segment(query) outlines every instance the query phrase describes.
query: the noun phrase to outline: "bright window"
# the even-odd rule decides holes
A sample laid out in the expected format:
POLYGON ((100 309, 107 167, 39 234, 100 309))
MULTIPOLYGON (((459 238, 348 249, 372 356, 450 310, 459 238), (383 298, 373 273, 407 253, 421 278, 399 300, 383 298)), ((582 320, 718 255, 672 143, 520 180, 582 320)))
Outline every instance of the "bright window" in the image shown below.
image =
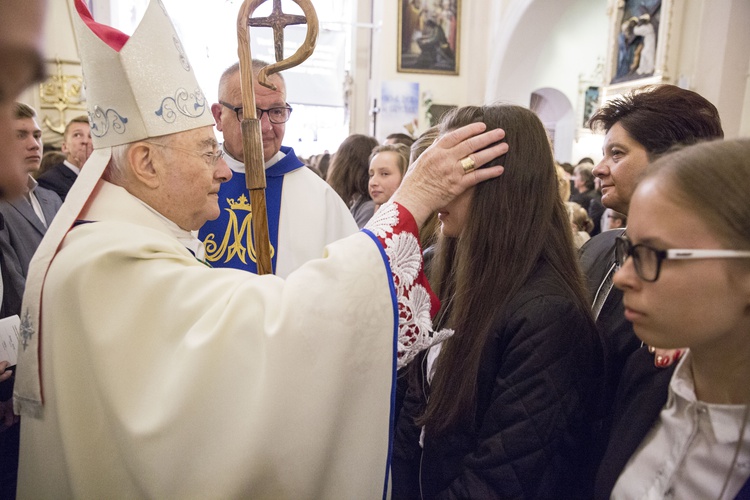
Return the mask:
MULTIPOLYGON (((328 150, 333 152, 348 134, 349 129, 344 107, 344 73, 350 69, 352 8, 351 0, 315 0, 314 4, 320 23, 320 34, 314 54, 301 66, 284 72, 287 89, 287 99, 294 109, 291 119, 287 124, 284 145, 293 147, 298 155, 306 157, 328 150)), ((217 102, 218 83, 221 73, 238 59, 236 28, 237 16, 242 2, 238 0, 162 0, 170 15, 196 73, 199 82, 209 102, 217 102)), ((112 0, 112 25, 130 35, 138 24, 148 4, 148 0, 112 0)), ((274 62, 273 36, 270 28, 252 28, 251 33, 251 49, 253 57, 274 62)), ((291 56, 305 37, 305 27, 290 26, 285 31, 285 57, 291 56)), ((282 0, 283 12, 302 15, 302 11, 293 0, 282 0)), ((256 10, 253 17, 263 17, 270 13, 273 2, 268 0, 256 10)))

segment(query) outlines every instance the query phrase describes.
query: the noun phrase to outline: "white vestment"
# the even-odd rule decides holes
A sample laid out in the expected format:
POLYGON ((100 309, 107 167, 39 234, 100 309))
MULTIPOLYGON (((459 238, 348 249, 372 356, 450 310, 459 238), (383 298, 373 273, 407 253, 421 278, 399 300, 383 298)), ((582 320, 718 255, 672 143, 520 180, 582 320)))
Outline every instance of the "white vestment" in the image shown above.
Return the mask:
MULTIPOLYGON (((355 233, 359 229, 347 206, 330 186, 307 167, 302 167, 284 175, 279 221, 276 268, 276 276, 285 277, 309 260, 320 258, 326 245, 355 233)), ((224 158, 233 172, 244 174, 244 164, 226 154, 224 158)), ((212 265, 217 266, 224 260, 225 254, 218 259, 211 259, 212 265)), ((222 200, 220 207, 226 209, 226 203, 222 200)))
POLYGON ((279 236, 276 275, 285 277, 309 260, 320 257, 326 245, 355 233, 359 230, 347 206, 336 192, 323 180, 308 168, 304 167, 284 176, 279 225, 279 236))
MULTIPOLYGON (((273 275, 260 276, 232 269, 212 269, 195 259, 174 237, 159 217, 121 188, 101 180, 80 218, 87 221, 70 230, 50 267, 43 290, 40 347, 44 403, 41 418, 23 417, 19 477, 19 498, 285 498, 366 499, 382 498, 389 454, 390 405, 395 364, 394 332, 397 319, 390 270, 384 260, 389 253, 363 231, 326 247, 326 257, 306 263, 285 281, 273 275)), ((415 288, 409 300, 423 302, 411 316, 429 320, 429 300, 415 288)), ((406 256, 399 270, 421 263, 421 255, 401 247, 397 252, 406 256)), ((394 269, 397 290, 407 281, 394 269)))
POLYGON ((656 40, 656 35, 651 22, 637 25, 632 29, 634 33, 643 37, 643 46, 640 55, 640 60, 639 65, 636 71, 636 74, 641 75, 649 75, 653 73, 655 68, 656 40))

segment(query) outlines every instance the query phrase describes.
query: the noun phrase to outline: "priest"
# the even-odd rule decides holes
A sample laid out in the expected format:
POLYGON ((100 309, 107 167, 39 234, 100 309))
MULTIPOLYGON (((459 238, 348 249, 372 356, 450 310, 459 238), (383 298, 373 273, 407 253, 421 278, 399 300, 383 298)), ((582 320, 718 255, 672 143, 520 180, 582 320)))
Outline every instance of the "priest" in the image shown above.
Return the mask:
MULTIPOLYGON (((281 73, 274 74, 268 79, 277 89, 268 89, 257 82, 258 73, 267 65, 264 61, 252 60, 255 100, 262 137, 264 165, 267 183, 266 198, 272 273, 285 278, 302 264, 320 256, 326 245, 358 231, 358 227, 347 206, 336 192, 322 179, 300 161, 292 148, 282 146, 287 121, 291 116, 291 108, 286 101, 286 84, 281 73)), ((240 119, 243 115, 239 63, 235 63, 223 73, 219 85, 219 102, 210 106, 218 130, 222 132, 225 159, 233 175, 230 181, 222 185, 219 195, 220 217, 206 223, 199 231, 199 237, 206 247, 208 261, 215 267, 229 267, 257 273, 256 252, 251 238, 252 210, 246 186, 242 132, 240 119)))
POLYGON ((204 261, 204 249, 193 231, 218 214, 218 187, 231 176, 212 131, 212 117, 162 2, 153 0, 132 38, 93 21, 82 0, 76 0, 75 26, 86 81, 90 121, 95 149, 33 259, 24 300, 15 405, 23 415, 18 490, 19 498, 374 498, 387 495, 391 407, 395 369, 451 332, 431 332, 431 318, 438 304, 424 277, 417 229, 429 214, 478 182, 500 175, 503 167, 475 169, 507 151, 502 132, 476 124, 443 136, 419 159, 390 204, 384 205, 365 230, 329 245, 321 258, 305 263, 285 280, 273 275, 259 276, 232 269, 211 269, 204 261))

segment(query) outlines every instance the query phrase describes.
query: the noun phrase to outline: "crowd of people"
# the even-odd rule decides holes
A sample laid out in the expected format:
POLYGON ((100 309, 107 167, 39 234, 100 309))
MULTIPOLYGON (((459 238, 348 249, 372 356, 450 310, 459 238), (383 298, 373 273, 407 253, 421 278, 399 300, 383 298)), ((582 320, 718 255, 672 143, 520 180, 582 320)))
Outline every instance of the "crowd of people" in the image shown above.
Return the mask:
MULTIPOLYGON (((575 166, 556 164, 543 124, 532 111, 509 103, 459 107, 417 138, 396 132, 383 142, 362 133, 349 136, 336 151, 302 161, 284 142, 285 125, 293 116, 282 75, 272 75, 270 88, 254 82, 257 121, 267 181, 267 212, 273 274, 258 276, 245 171, 244 115, 238 63, 221 75, 217 104, 196 103, 165 118, 162 88, 198 88, 163 5, 152 1, 142 21, 153 27, 129 37, 93 20, 82 0, 76 0, 75 26, 86 79, 90 119, 73 119, 65 129, 62 155, 43 175, 41 129, 34 109, 15 100, 23 89, 41 78, 39 39, 44 0, 8 0, 0 5, 0 60, 13 78, 0 79, 0 261, 3 317, 19 317, 18 365, 0 361, 0 498, 116 497, 319 498, 750 498, 750 388, 750 202, 750 139, 725 140, 717 108, 698 93, 667 84, 642 87, 604 103, 590 119, 591 128, 604 133, 602 161, 584 159, 575 166), (121 51, 128 41, 150 54, 121 51), (138 74, 113 81, 109 74, 138 74)), ((266 64, 253 60, 251 71, 256 77, 266 64)))

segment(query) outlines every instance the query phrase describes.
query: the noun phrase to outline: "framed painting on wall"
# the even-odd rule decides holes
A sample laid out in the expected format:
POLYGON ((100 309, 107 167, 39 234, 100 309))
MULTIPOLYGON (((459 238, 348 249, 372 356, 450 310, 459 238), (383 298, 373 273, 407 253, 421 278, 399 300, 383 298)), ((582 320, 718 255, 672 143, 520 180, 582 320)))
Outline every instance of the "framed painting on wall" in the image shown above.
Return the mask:
POLYGON ((610 44, 607 68, 604 76, 605 84, 602 94, 604 101, 611 95, 624 93, 634 88, 649 84, 665 82, 668 77, 667 58, 675 12, 674 0, 612 0, 610 4, 610 44))
POLYGON ((583 93, 583 115, 582 122, 580 125, 582 129, 588 127, 588 122, 592 115, 595 113, 599 106, 599 99, 600 89, 596 86, 588 86, 583 93))
POLYGON ((620 27, 620 31, 617 37, 617 62, 614 73, 611 77, 610 84, 614 84, 653 76, 655 71, 656 51, 659 40, 659 30, 661 14, 661 0, 626 0, 619 12, 617 23, 620 27))
POLYGON ((428 110, 429 125, 432 127, 437 125, 445 114, 458 106, 454 105, 450 105, 432 104, 428 110))
POLYGON ((460 26, 460 0, 398 0, 398 72, 407 72, 458 75, 458 63, 460 26))

